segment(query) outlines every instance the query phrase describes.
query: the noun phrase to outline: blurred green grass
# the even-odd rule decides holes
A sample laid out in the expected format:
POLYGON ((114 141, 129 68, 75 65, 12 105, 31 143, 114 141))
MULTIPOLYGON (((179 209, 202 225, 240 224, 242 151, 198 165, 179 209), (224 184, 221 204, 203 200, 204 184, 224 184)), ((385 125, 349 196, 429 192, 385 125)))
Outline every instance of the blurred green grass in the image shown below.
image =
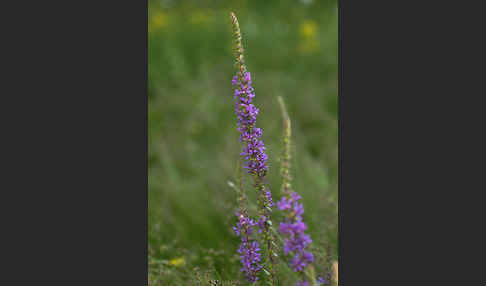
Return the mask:
POLYGON ((230 229, 235 221, 236 194, 226 183, 234 180, 239 148, 233 104, 231 81, 234 72, 229 11, 234 11, 239 18, 245 50, 245 58, 253 79, 256 93, 255 103, 261 111, 257 123, 264 131, 263 137, 269 156, 270 172, 268 176, 274 199, 280 198, 279 156, 281 148, 282 121, 276 96, 281 95, 286 102, 292 122, 294 147, 293 160, 294 188, 302 195, 310 234, 317 245, 330 243, 333 257, 337 260, 337 161, 337 84, 338 22, 337 1, 311 1, 310 5, 299 1, 161 1, 149 0, 149 82, 149 239, 150 257, 168 261, 176 257, 184 257, 187 265, 178 268, 177 273, 189 272, 171 281, 177 285, 189 279, 191 267, 198 266, 203 269, 208 266, 208 258, 216 271, 215 276, 224 279, 235 279, 240 268, 234 255, 238 241, 230 229), (218 255, 208 254, 209 249, 216 251, 218 255))

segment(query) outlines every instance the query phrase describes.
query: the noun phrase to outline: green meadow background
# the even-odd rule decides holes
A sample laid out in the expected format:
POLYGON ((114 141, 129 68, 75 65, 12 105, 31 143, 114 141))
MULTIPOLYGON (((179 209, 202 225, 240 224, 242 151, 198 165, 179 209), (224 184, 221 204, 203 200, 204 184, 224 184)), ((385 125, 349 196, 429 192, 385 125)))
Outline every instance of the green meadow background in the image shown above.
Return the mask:
MULTIPOLYGON (((277 96, 284 97, 292 122, 293 150, 293 188, 302 196, 305 209, 304 215, 317 255, 324 254, 337 261, 338 211, 338 143, 337 93, 338 71, 338 16, 337 1, 260 0, 246 1, 175 1, 149 0, 148 81, 149 105, 149 285, 197 285, 197 277, 209 277, 224 281, 243 280, 236 251, 239 241, 231 229, 235 222, 236 194, 227 182, 235 182, 236 164, 240 148, 236 126, 231 79, 235 73, 229 12, 234 11, 239 19, 245 50, 245 59, 252 76, 256 94, 255 105, 261 110, 256 124, 262 128, 270 166, 268 177, 275 201, 280 198, 279 156, 281 151, 282 121, 277 96)), ((289 271, 281 270, 281 285, 291 285, 294 279, 289 271)), ((279 211, 275 211, 275 222, 280 217, 279 211)))

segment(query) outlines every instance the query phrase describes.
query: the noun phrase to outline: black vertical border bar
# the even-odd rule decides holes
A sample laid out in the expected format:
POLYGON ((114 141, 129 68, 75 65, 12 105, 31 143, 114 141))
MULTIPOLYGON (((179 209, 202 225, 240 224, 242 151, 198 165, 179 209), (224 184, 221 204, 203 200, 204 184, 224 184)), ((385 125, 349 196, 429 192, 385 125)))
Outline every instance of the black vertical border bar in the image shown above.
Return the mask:
POLYGON ((147 90, 148 68, 148 0, 138 1, 79 1, 71 5, 65 3, 41 2, 28 3, 20 2, 5 2, 19 7, 1 9, 13 17, 7 33, 2 33, 2 42, 7 49, 2 66, 7 71, 1 93, 8 102, 3 102, 6 128, 2 128, 2 149, 3 174, 0 187, 3 216, 1 257, 5 266, 0 277, 0 285, 148 285, 148 103, 147 90))
POLYGON ((144 35, 145 39, 145 56, 144 54, 145 62, 145 76, 144 74, 145 82, 144 94, 145 98, 145 133, 145 154, 144 152, 145 160, 145 184, 144 188, 145 200, 145 215, 144 219, 145 231, 145 239, 144 237, 145 245, 144 249, 145 253, 145 280, 143 285, 148 285, 148 0, 144 0, 145 6, 145 31, 144 35))

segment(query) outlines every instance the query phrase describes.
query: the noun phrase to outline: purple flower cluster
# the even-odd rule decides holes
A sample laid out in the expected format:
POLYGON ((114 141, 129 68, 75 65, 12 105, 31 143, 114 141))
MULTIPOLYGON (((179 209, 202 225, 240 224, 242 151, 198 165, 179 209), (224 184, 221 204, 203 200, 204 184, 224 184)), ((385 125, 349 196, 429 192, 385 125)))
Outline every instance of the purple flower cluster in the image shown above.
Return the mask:
POLYGON ((309 286, 309 282, 305 280, 301 281, 299 281, 294 285, 297 286, 309 286))
POLYGON ((256 275, 258 271, 260 271, 262 267, 260 264, 261 258, 260 249, 259 245, 257 241, 253 241, 249 238, 253 231, 253 227, 258 224, 253 220, 245 215, 240 213, 236 213, 239 219, 237 225, 233 228, 237 236, 241 236, 241 243, 238 252, 240 255, 242 266, 241 272, 245 272, 248 282, 255 282, 259 279, 256 275))
POLYGON ((241 261, 243 265, 241 271, 245 272, 247 276, 248 282, 255 282, 259 279, 257 278, 256 273, 261 270, 262 266, 259 263, 261 259, 261 255, 259 252, 260 250, 258 242, 254 241, 250 242, 245 242, 241 244, 239 250, 238 248, 238 253, 240 253, 241 261))
POLYGON ((285 222, 280 223, 280 228, 279 230, 282 235, 286 237, 284 247, 284 252, 286 255, 290 252, 294 252, 294 256, 291 261, 291 266, 294 272, 301 272, 306 266, 314 261, 313 254, 305 250, 306 246, 312 242, 311 238, 304 233, 306 226, 303 220, 302 216, 304 212, 303 205, 298 202, 301 198, 296 192, 292 192, 290 198, 284 197, 277 203, 278 209, 289 212, 285 222))
MULTIPOLYGON (((249 174, 255 174, 256 186, 265 175, 268 168, 267 163, 267 158, 263 141, 261 140, 262 132, 260 128, 255 127, 256 117, 259 111, 251 102, 255 96, 250 73, 246 72, 244 73, 240 72, 239 75, 233 77, 232 84, 236 87, 234 95, 235 105, 235 110, 238 120, 237 125, 237 129, 240 134, 240 142, 244 143, 243 149, 240 154, 244 159, 244 168, 247 169, 249 174)), ((241 237, 241 243, 238 252, 240 255, 242 266, 241 271, 245 272, 248 281, 253 282, 258 280, 257 274, 262 268, 260 263, 262 258, 259 245, 257 241, 251 241, 250 238, 254 226, 257 226, 259 233, 265 232, 269 218, 267 211, 263 211, 260 215, 258 222, 256 222, 244 215, 238 213, 239 221, 234 229, 237 235, 241 237)), ((273 204, 271 193, 262 189, 263 205, 270 208, 273 204)))
POLYGON ((265 152, 265 148, 262 140, 260 140, 262 133, 261 129, 255 127, 256 120, 259 110, 251 102, 255 96, 250 73, 247 71, 242 79, 237 76, 233 76, 232 84, 240 87, 235 89, 234 100, 235 98, 235 108, 238 119, 238 130, 240 133, 240 141, 246 145, 240 155, 245 158, 245 168, 248 169, 248 173, 252 173, 263 177, 268 167, 266 163, 268 158, 265 152))

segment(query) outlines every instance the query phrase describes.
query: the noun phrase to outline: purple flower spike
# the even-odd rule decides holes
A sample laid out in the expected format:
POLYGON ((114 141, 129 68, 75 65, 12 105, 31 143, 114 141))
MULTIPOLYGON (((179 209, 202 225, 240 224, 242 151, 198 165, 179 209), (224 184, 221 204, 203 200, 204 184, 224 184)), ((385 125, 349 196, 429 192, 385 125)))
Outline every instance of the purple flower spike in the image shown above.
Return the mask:
POLYGON ((258 242, 254 241, 251 242, 247 241, 248 242, 243 242, 238 250, 240 254, 241 261, 243 266, 241 271, 246 273, 248 282, 255 282, 259 279, 257 278, 256 273, 261 270, 262 266, 258 263, 261 261, 261 255, 259 252, 260 250, 258 242))
POLYGON ((256 120, 259 110, 251 102, 255 96, 250 73, 246 72, 243 78, 239 80, 238 76, 233 77, 232 84, 238 86, 238 81, 240 82, 239 87, 235 89, 236 113, 238 120, 238 130, 240 133, 240 140, 245 146, 241 155, 245 161, 245 167, 248 171, 248 173, 255 174, 259 176, 264 176, 267 169, 268 169, 267 162, 268 157, 265 152, 264 142, 260 140, 263 131, 259 128, 255 127, 256 120))
POLYGON ((257 275, 262 268, 261 263, 262 256, 265 255, 265 264, 270 272, 270 278, 274 283, 273 259, 271 245, 273 241, 273 235, 270 231, 271 221, 271 208, 273 205, 271 194, 265 186, 264 179, 268 169, 267 161, 268 157, 265 151, 265 147, 262 139, 262 130, 256 127, 256 118, 260 111, 252 102, 255 95, 251 75, 247 70, 243 57, 244 50, 241 41, 241 35, 237 18, 235 14, 231 12, 231 18, 233 26, 233 33, 235 40, 235 44, 236 65, 238 72, 232 79, 232 84, 234 87, 235 112, 237 116, 237 129, 239 133, 239 139, 242 144, 241 157, 242 167, 254 178, 255 184, 255 188, 258 192, 259 218, 257 222, 249 219, 246 210, 243 193, 240 193, 240 208, 239 221, 234 228, 235 233, 241 238, 241 242, 239 250, 242 266, 241 272, 245 272, 248 281, 255 282, 258 280, 257 275), (266 246, 260 254, 260 248, 257 241, 251 235, 255 224, 259 233, 265 233, 256 237, 263 237, 263 244, 266 246))
POLYGON ((259 279, 257 278, 256 273, 261 270, 262 266, 260 265, 261 257, 259 244, 255 241, 251 241, 250 236, 253 231, 253 227, 258 224, 253 220, 244 214, 240 213, 236 213, 236 215, 239 219, 237 225, 233 228, 237 236, 241 236, 241 243, 238 252, 240 255, 242 266, 241 272, 245 272, 248 282, 255 282, 259 279))
POLYGON ((280 223, 279 232, 285 237, 286 237, 284 245, 284 254, 286 255, 293 251, 294 255, 291 261, 291 266, 294 272, 302 272, 306 266, 314 261, 314 258, 312 253, 305 251, 306 247, 312 242, 311 237, 303 232, 307 229, 302 217, 304 211, 303 204, 298 202, 302 197, 295 192, 292 192, 289 197, 284 196, 277 204, 279 209, 287 212, 287 218, 285 222, 280 223))

